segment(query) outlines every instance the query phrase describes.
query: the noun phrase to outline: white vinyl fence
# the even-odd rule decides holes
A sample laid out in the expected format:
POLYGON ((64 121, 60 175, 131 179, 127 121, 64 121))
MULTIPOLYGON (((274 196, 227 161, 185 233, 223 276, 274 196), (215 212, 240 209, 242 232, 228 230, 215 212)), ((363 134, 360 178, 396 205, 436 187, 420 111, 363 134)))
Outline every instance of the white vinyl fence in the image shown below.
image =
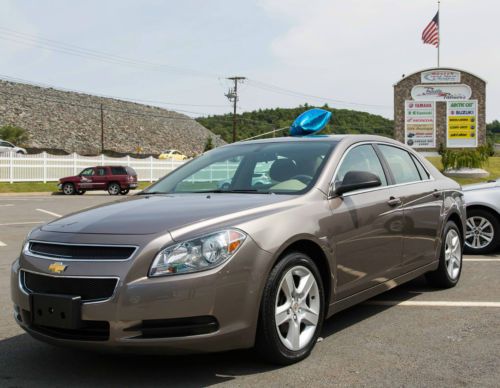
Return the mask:
POLYGON ((139 181, 147 181, 152 182, 157 180, 186 162, 182 161, 166 160, 161 160, 151 157, 143 159, 138 159, 127 156, 118 158, 108 157, 104 155, 88 157, 79 155, 75 153, 70 155, 52 155, 44 152, 39 154, 30 155, 12 154, 0 154, 0 182, 20 182, 37 181, 42 182, 55 181, 63 177, 76 175, 87 167, 103 165, 119 165, 132 167, 137 173, 139 181))

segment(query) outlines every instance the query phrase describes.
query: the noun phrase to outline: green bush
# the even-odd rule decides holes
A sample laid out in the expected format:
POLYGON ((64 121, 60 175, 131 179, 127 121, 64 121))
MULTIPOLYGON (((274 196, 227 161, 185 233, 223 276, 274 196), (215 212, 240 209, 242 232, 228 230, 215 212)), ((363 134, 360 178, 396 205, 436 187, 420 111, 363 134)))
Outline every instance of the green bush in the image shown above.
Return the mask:
POLYGON ((490 155, 490 151, 488 145, 478 147, 477 149, 467 149, 453 150, 447 149, 443 151, 442 156, 442 163, 445 170, 451 169, 470 168, 482 168, 487 162, 490 155))
POLYGON ((11 125, 5 125, 0 128, 0 139, 13 143, 18 146, 23 144, 28 138, 25 130, 19 127, 11 125))

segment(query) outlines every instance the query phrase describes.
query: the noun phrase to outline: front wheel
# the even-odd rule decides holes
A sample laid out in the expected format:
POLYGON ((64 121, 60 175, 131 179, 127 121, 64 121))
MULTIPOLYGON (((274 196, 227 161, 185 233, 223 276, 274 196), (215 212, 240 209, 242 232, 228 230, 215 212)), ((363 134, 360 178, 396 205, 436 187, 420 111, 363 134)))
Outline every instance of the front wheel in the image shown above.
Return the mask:
POLYGON ((426 276, 427 281, 433 286, 441 288, 450 288, 455 286, 458 282, 461 274, 462 266, 462 251, 463 243, 460 231, 457 226, 453 221, 449 221, 445 226, 443 234, 443 238, 438 269, 432 272, 427 273, 426 276))
POLYGON ((316 343, 321 330, 324 317, 324 291, 321 277, 313 260, 308 256, 300 252, 290 252, 278 262, 271 272, 264 289, 259 319, 256 347, 263 357, 274 363, 286 365, 300 361, 309 355, 316 343))
POLYGON ((77 192, 76 191, 75 187, 73 183, 64 183, 62 187, 62 190, 65 195, 73 195, 77 192))
POLYGON ((110 183, 108 187, 108 193, 111 195, 116 195, 120 194, 121 188, 119 184, 115 183, 110 183))

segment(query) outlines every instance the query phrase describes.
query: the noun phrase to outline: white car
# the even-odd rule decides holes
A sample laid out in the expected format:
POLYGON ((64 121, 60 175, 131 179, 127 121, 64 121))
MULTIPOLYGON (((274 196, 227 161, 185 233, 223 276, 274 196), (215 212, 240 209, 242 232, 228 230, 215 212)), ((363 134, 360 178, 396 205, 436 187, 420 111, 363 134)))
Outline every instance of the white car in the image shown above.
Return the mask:
POLYGON ((2 140, 0 140, 0 154, 5 153, 25 154, 27 154, 27 153, 26 149, 19 147, 16 146, 9 142, 2 140))
POLYGON ((500 179, 483 183, 464 186, 463 189, 467 212, 467 216, 465 246, 466 252, 476 254, 493 253, 500 245, 500 179))

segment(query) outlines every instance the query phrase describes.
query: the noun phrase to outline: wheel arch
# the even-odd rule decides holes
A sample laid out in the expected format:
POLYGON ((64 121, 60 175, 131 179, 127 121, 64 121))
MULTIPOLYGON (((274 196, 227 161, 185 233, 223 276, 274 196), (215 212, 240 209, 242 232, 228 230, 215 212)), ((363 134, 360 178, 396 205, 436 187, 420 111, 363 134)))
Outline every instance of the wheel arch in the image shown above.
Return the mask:
POLYGON ((324 288, 325 300, 325 314, 327 314, 329 304, 331 300, 333 283, 331 267, 329 257, 328 248, 313 236, 300 235, 293 238, 284 243, 281 248, 277 251, 272 268, 289 252, 295 251, 303 253, 309 256, 317 266, 321 276, 324 288))
POLYGON ((452 221, 459 227, 462 235, 462 240, 465 241, 465 238, 466 228, 458 211, 452 211, 447 217, 443 226, 443 230, 447 222, 452 221))
POLYGON ((466 209, 467 211, 472 210, 483 210, 489 212, 491 212, 496 218, 500 223, 500 215, 497 210, 492 207, 482 204, 470 204, 472 205, 468 205, 466 209))

